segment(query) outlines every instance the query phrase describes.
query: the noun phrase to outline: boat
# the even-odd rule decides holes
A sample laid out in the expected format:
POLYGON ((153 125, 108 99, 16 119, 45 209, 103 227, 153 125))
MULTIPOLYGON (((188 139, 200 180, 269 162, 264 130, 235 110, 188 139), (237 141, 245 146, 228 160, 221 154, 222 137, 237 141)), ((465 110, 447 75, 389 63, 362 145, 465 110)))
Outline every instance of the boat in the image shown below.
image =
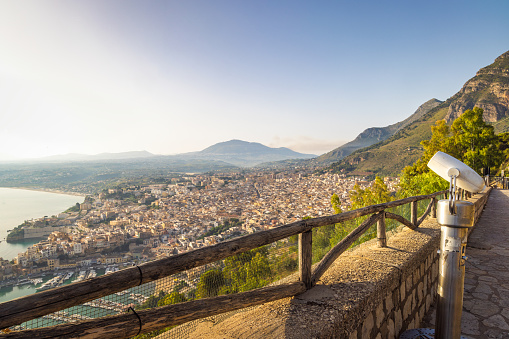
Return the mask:
POLYGON ((63 282, 62 277, 63 279, 62 275, 59 274, 48 281, 38 288, 37 287, 36 291, 41 291, 55 287, 60 286, 63 282))
POLYGON ((20 281, 19 279, 16 285, 16 286, 20 286, 25 284, 29 284, 32 282, 28 279, 21 279, 20 281))
POLYGON ((128 293, 131 293, 127 290, 123 290, 125 291, 116 292, 115 294, 119 296, 122 296, 128 293))
POLYGON ((72 272, 69 272, 66 274, 64 279, 62 280, 64 281, 70 279, 74 274, 74 272, 70 271, 72 272))
POLYGON ((88 277, 89 278, 93 278, 97 276, 97 272, 93 269, 89 272, 88 277))
POLYGON ((31 279, 31 282, 35 285, 39 284, 43 282, 43 279, 41 278, 34 278, 36 279, 31 279))
POLYGON ((74 282, 79 282, 85 280, 87 276, 87 271, 85 270, 81 271, 80 271, 78 276, 75 280, 74 282))

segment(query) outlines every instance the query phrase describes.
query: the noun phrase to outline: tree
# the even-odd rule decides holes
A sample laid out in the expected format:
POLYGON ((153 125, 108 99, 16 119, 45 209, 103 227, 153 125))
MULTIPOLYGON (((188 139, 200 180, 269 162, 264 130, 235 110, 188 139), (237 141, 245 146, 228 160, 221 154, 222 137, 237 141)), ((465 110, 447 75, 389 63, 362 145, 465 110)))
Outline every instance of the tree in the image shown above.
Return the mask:
POLYGON ((420 159, 414 164, 415 170, 419 173, 423 173, 428 171, 427 164, 432 157, 439 151, 455 156, 453 149, 451 146, 450 133, 450 127, 446 124, 445 120, 439 120, 431 127, 432 135, 430 140, 424 140, 420 142, 424 149, 424 152, 420 159))
POLYGON ((185 295, 176 291, 173 292, 167 295, 162 299, 158 301, 157 306, 162 306, 174 304, 187 301, 185 295))
POLYGON ((499 149, 499 140, 495 134, 493 126, 486 124, 483 119, 483 109, 476 107, 472 110, 468 110, 455 120, 451 126, 452 138, 451 142, 454 154, 462 161, 480 174, 483 167, 492 167, 500 165, 502 158, 502 153, 499 149))
POLYGON ((217 296, 219 291, 225 282, 222 270, 214 269, 208 271, 201 275, 200 280, 197 286, 196 294, 197 298, 206 298, 210 297, 217 296))
POLYGON ((371 187, 363 189, 357 184, 354 186, 354 190, 349 193, 351 202, 351 209, 356 209, 367 206, 383 203, 387 202, 392 200, 386 185, 381 177, 377 176, 374 181, 371 187))
POLYGON ((266 247, 262 247, 230 257, 225 259, 225 268, 222 270, 226 281, 226 286, 221 291, 221 293, 233 293, 245 291, 265 286, 271 281, 272 273, 268 259, 268 250, 266 247))
POLYGON ((341 203, 339 198, 336 193, 334 193, 331 198, 331 204, 333 209, 336 215, 342 213, 341 207, 341 203))
POLYGON ((146 301, 136 308, 139 309, 143 309, 152 308, 158 306, 159 301, 165 298, 166 294, 164 291, 159 291, 158 295, 153 295, 149 297, 146 301))
POLYGON ((458 118, 454 122, 450 128, 444 120, 437 121, 431 128, 432 132, 431 139, 421 141, 424 151, 423 155, 413 165, 405 167, 400 177, 400 191, 398 195, 402 198, 415 195, 426 194, 447 189, 450 184, 428 169, 427 164, 433 155, 438 151, 446 153, 462 161, 479 173, 483 167, 497 168, 502 163, 503 155, 499 146, 500 140, 495 134, 492 126, 483 121, 483 109, 476 107, 472 110, 467 110, 458 118))

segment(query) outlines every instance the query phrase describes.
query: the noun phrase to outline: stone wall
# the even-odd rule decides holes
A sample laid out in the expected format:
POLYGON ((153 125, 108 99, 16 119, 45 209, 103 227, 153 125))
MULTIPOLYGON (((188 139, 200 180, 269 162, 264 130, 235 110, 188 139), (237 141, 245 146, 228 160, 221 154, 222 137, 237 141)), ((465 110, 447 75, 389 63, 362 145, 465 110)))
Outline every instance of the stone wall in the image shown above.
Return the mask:
POLYGON ((24 229, 24 237, 25 239, 38 238, 46 238, 54 231, 59 229, 55 228, 51 227, 53 226, 49 226, 45 227, 40 227, 36 228, 28 227, 24 229))
MULTIPOLYGON (((377 248, 376 240, 368 242, 349 251, 338 258, 315 287, 298 296, 277 301, 256 307, 224 317, 203 319, 193 326, 188 338, 346 338, 350 339, 383 338, 398 338, 401 333, 409 329, 418 328, 423 318, 435 299, 438 281, 438 251, 440 239, 440 227, 433 218, 427 218, 420 227, 413 231, 403 226, 388 235, 388 248, 377 248)), ((475 195, 470 201, 478 201, 475 206, 481 211, 486 201, 485 195, 475 195)))

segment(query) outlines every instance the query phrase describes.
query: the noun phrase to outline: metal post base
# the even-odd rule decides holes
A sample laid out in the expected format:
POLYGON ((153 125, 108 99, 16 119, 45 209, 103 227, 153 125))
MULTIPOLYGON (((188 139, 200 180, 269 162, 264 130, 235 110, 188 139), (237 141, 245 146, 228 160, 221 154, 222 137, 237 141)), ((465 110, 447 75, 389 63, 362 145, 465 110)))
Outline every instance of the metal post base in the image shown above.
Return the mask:
MULTIPOLYGON (((399 339, 434 339, 435 337, 435 331, 434 329, 426 328, 417 328, 419 329, 414 329, 408 330, 402 333, 399 337, 399 339)), ((469 339, 471 338, 464 336, 459 337, 462 339, 469 339)))

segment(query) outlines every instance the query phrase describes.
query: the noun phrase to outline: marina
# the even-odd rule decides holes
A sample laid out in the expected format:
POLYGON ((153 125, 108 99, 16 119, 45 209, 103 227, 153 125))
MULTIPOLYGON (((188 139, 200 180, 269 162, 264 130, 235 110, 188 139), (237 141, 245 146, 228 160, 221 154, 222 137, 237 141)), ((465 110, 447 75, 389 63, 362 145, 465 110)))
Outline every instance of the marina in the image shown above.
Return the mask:
MULTIPOLYGON (((16 329, 26 329, 44 326, 49 326, 101 317, 125 312, 127 308, 143 304, 150 296, 154 292, 155 288, 148 288, 145 286, 143 290, 139 287, 134 287, 117 293, 57 312, 42 317, 22 324, 16 329)), ((0 286, 0 301, 6 301, 75 282, 79 282, 84 280, 118 271, 120 269, 118 265, 99 265, 92 267, 84 267, 74 270, 51 272, 47 272, 43 275, 4 282, 0 286)))

